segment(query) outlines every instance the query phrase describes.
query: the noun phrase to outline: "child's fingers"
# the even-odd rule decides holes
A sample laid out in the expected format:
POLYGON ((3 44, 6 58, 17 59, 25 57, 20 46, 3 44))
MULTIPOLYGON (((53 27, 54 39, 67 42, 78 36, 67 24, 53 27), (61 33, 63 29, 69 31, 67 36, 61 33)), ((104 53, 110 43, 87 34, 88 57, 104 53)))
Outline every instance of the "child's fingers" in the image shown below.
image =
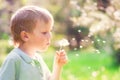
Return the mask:
POLYGON ((56 53, 59 57, 59 51, 56 51, 56 53))
POLYGON ((67 53, 63 50, 59 50, 61 51, 56 51, 56 54, 62 56, 60 55, 65 55, 67 53))
POLYGON ((68 62, 68 58, 65 51, 63 50, 59 50, 61 51, 56 51, 56 58, 58 62, 58 63, 63 64, 67 63, 68 62))
POLYGON ((64 64, 68 62, 68 60, 66 59, 62 59, 58 61, 62 64, 64 64))
POLYGON ((68 61, 68 57, 66 55, 62 55, 59 57, 59 61, 62 62, 67 62, 68 61))

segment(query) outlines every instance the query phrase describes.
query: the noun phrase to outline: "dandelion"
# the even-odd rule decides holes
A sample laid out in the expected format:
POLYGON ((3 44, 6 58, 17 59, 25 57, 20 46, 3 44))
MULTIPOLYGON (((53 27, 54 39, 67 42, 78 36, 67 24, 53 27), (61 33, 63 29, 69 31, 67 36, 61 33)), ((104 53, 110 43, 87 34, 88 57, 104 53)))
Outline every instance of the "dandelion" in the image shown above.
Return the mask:
POLYGON ((64 47, 69 45, 69 43, 67 39, 63 39, 59 41, 60 50, 64 47))

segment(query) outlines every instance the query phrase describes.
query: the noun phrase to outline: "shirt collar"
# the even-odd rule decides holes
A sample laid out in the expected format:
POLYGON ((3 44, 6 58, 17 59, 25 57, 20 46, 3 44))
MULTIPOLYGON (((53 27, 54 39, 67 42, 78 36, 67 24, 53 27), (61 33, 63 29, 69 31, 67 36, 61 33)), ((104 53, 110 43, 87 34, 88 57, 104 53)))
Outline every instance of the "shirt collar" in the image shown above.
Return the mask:
POLYGON ((31 58, 24 52, 20 49, 19 48, 15 48, 14 50, 25 62, 30 64, 31 62, 32 64, 32 58, 31 58))

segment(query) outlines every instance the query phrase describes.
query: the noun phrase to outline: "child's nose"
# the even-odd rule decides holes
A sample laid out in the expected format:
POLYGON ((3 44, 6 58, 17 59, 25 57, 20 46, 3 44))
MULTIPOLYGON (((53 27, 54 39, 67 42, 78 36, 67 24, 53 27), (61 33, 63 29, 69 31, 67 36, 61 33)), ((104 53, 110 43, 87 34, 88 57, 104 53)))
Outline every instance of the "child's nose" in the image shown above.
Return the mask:
POLYGON ((47 34, 47 38, 50 39, 52 36, 51 32, 47 34))

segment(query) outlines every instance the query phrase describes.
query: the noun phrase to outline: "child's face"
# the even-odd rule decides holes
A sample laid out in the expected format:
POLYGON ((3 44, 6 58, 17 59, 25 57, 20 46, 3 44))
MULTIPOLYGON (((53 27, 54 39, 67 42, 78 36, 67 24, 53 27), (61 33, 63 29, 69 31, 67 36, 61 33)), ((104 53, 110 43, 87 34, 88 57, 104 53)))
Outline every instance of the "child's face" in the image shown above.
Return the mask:
POLYGON ((34 30, 33 29, 33 33, 30 34, 30 37, 28 41, 29 41, 29 44, 33 49, 43 51, 47 49, 50 44, 51 37, 51 35, 52 37, 51 32, 53 25, 50 20, 49 23, 46 23, 42 21, 40 22, 39 20, 36 24, 36 26, 34 30))

